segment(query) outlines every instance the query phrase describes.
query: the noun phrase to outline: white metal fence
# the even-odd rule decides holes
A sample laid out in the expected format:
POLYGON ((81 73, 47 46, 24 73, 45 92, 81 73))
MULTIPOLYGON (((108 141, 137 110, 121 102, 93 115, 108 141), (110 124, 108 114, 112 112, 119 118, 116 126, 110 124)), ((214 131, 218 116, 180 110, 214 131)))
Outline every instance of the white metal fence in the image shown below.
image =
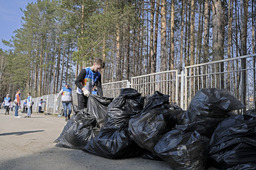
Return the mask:
POLYGON ((109 83, 105 83, 102 85, 103 91, 103 95, 106 97, 113 98, 117 97, 120 93, 120 90, 123 88, 129 88, 130 86, 130 84, 128 80, 124 80, 122 81, 113 82, 109 83))
MULTIPOLYGON (((44 113, 61 113, 63 108, 62 106, 61 99, 61 95, 58 99, 56 103, 55 101, 57 94, 51 94, 49 95, 45 95, 40 97, 34 98, 32 98, 32 100, 34 103, 32 107, 32 112, 38 112, 39 110, 39 103, 42 98, 44 102, 42 104, 42 111, 44 111, 44 113)), ((72 91, 72 96, 73 104, 76 105, 77 105, 77 94, 75 90, 72 91)), ((21 108, 23 108, 25 99, 24 101, 23 99, 21 102, 21 108)))
MULTIPOLYGON (((179 70, 173 70, 161 72, 139 76, 131 78, 131 82, 126 80, 102 84, 104 97, 116 98, 120 93, 120 89, 130 87, 135 89, 144 96, 152 95, 155 91, 159 91, 164 94, 168 94, 170 97, 170 102, 178 104, 182 108, 186 110, 191 100, 197 91, 203 88, 214 88, 225 89, 245 104, 247 109, 251 109, 255 108, 256 96, 255 88, 256 80, 256 71, 255 66, 256 54, 211 62, 190 66, 185 67, 179 74, 179 70)), ((60 100, 56 103, 54 100, 57 94, 52 94, 32 99, 34 100, 33 111, 38 112, 38 107, 40 99, 42 99, 46 102, 41 106, 45 112, 56 113, 60 113, 62 109, 62 105, 60 100)), ((77 106, 77 96, 75 90, 73 92, 73 103, 77 106)))
POLYGON ((247 109, 251 108, 255 108, 255 82, 256 84, 255 77, 255 62, 256 54, 250 55, 228 59, 217 61, 201 64, 185 67, 185 94, 183 99, 185 102, 185 107, 186 109, 192 98, 199 89, 204 88, 214 88, 225 89, 229 91, 233 95, 245 104, 247 109))
MULTIPOLYGON (((237 98, 244 103, 247 109, 251 109, 255 108, 256 96, 255 86, 256 82, 256 71, 255 66, 256 54, 233 58, 190 66, 185 67, 178 75, 179 70, 173 70, 161 72, 139 76, 131 78, 130 86, 137 90, 145 96, 152 95, 155 91, 159 91, 164 94, 168 94, 170 97, 170 101, 177 104, 184 109, 188 109, 187 108, 191 100, 197 91, 203 88, 214 88, 225 89, 237 98)), ((111 97, 115 97, 120 93, 116 93, 111 97)), ((108 82, 109 86, 112 84, 108 82)), ((108 92, 111 93, 111 90, 108 92)))
POLYGON ((147 96, 152 95, 156 91, 158 91, 165 94, 169 94, 170 96, 170 102, 176 103, 179 104, 178 97, 178 71, 176 70, 170 70, 172 71, 167 71, 150 74, 134 77, 131 78, 131 87, 135 89, 140 92, 143 96, 147 96))

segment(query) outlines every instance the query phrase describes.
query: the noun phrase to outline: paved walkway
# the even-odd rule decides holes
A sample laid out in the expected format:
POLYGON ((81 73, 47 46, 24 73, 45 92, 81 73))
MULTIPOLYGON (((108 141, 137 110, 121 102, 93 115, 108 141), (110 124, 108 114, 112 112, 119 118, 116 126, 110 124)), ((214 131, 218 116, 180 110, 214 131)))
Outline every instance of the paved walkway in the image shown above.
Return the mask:
POLYGON ((14 118, 14 113, 10 111, 10 115, 4 115, 4 110, 0 108, 0 170, 7 170, 11 169, 20 170, 66 170, 70 169, 77 170, 102 170, 100 169, 109 170, 158 170, 156 169, 166 170, 171 168, 163 161, 156 161, 139 158, 124 159, 118 160, 107 159, 100 157, 78 150, 55 147, 54 141, 60 134, 66 123, 63 117, 33 113, 31 118, 24 118, 26 114, 19 114, 22 118, 14 118))

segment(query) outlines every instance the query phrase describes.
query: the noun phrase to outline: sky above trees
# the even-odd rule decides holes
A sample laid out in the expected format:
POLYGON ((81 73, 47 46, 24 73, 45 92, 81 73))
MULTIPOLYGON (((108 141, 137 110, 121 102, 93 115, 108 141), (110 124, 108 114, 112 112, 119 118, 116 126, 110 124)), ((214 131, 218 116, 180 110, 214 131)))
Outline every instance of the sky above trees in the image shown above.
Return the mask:
POLYGON ((6 40, 10 40, 13 35, 15 30, 21 27, 21 18, 23 15, 22 11, 19 9, 25 9, 28 3, 35 2, 37 1, 35 0, 0 0, 0 12, 1 10, 0 17, 0 21, 1 25, 0 30, 0 48, 2 48, 4 50, 8 50, 9 48, 2 43, 2 39, 6 40))

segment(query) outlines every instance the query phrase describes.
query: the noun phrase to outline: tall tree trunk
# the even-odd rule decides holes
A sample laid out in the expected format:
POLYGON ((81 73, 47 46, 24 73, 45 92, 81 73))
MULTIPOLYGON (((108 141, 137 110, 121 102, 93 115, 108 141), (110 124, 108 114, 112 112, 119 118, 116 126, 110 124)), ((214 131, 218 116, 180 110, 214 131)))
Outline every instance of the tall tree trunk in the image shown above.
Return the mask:
POLYGON ((133 43, 132 42, 133 45, 132 50, 133 50, 132 54, 133 52, 133 59, 132 62, 133 60, 132 68, 133 72, 132 70, 132 75, 135 76, 136 76, 136 65, 135 67, 136 63, 136 29, 134 26, 133 31, 133 41, 132 39, 133 43))
POLYGON ((57 93, 59 90, 59 77, 60 79, 59 75, 60 69, 60 65, 61 51, 61 42, 63 41, 60 40, 58 45, 58 49, 57 53, 58 53, 57 59, 56 72, 56 88, 53 90, 55 90, 54 93, 57 93))
POLYGON ((203 55, 203 63, 208 62, 209 54, 209 16, 210 18, 209 11, 209 1, 207 0, 205 0, 204 13, 204 40, 203 55))
POLYGON ((139 24, 138 28, 139 26, 137 33, 137 48, 136 55, 137 55, 136 59, 136 63, 139 63, 135 65, 136 67, 137 72, 136 70, 136 76, 139 75, 141 75, 140 71, 141 73, 140 65, 141 67, 140 57, 141 59, 140 52, 140 39, 141 37, 140 36, 141 28, 139 24))
POLYGON ((162 68, 161 66, 161 71, 166 71, 167 69, 167 53, 166 36, 166 28, 167 30, 166 23, 166 9, 167 3, 166 5, 166 0, 161 0, 161 62, 162 68))
POLYGON ((120 28, 118 24, 117 23, 116 32, 116 54, 117 68, 116 67, 117 80, 120 81, 121 79, 121 65, 120 50, 120 28))
POLYGON ((127 33, 127 39, 128 37, 127 42, 127 51, 126 58, 125 71, 125 75, 126 73, 125 77, 128 81, 130 76, 129 74, 130 72, 130 27, 128 24, 127 33))
MULTIPOLYGON (((212 4, 213 12, 213 58, 215 61, 224 59, 224 16, 223 18, 224 14, 223 5, 221 0, 213 0, 213 6, 212 4)), ((217 88, 224 88, 224 78, 223 74, 219 74, 216 80, 217 86, 217 88)), ((222 72, 224 71, 223 64, 219 64, 221 65, 216 65, 216 69, 215 72, 222 72)))
POLYGON ((190 64, 190 59, 191 61, 190 56, 190 46, 191 40, 190 36, 191 32, 190 30, 191 16, 190 18, 191 14, 191 1, 190 1, 186 4, 188 5, 187 16, 188 14, 186 23, 187 27, 186 29, 187 29, 186 33, 187 31, 187 44, 186 51, 187 49, 186 62, 186 66, 189 66, 190 64))
POLYGON ((160 0, 157 0, 155 15, 155 34, 154 43, 153 48, 154 46, 153 53, 153 54, 151 62, 151 73, 155 73, 156 71, 156 65, 157 49, 158 31, 158 27, 159 21, 158 23, 159 17, 159 11, 160 7, 159 9, 160 0))
POLYGON ((150 40, 148 34, 149 36, 149 23, 150 23, 149 19, 149 15, 147 11, 146 12, 146 17, 147 15, 146 20, 146 24, 147 22, 146 27, 146 47, 147 47, 146 49, 147 53, 144 60, 145 60, 145 67, 144 69, 146 74, 147 72, 149 75, 150 71, 149 69, 150 65, 149 67, 150 61, 150 40))
POLYGON ((190 30, 191 43, 190 44, 190 65, 194 65, 195 63, 195 34, 194 36, 195 32, 194 34, 195 30, 194 32, 195 26, 195 4, 194 0, 191 0, 191 15, 190 30))
POLYGON ((186 17, 184 18, 186 18, 185 23, 185 41, 184 56, 185 56, 184 59, 185 66, 186 66, 190 65, 188 63, 189 60, 187 56, 188 56, 187 52, 187 48, 188 44, 187 46, 188 42, 188 15, 187 17, 188 13, 188 9, 187 11, 188 7, 187 1, 185 1, 185 7, 184 5, 186 17))
POLYGON ((77 59, 76 64, 76 72, 75 77, 77 78, 79 70, 79 63, 77 59))
POLYGON ((49 68, 48 56, 48 52, 49 44, 48 46, 49 42, 48 44, 46 40, 46 47, 45 58, 45 62, 46 66, 44 68, 43 83, 43 95, 48 94, 46 91, 47 87, 46 86, 48 85, 47 80, 48 75, 49 73, 48 74, 49 68))
MULTIPOLYGON (((235 20, 236 24, 235 35, 235 45, 236 53, 236 57, 238 57, 239 53, 239 47, 238 40, 239 42, 238 35, 238 28, 239 30, 238 25, 239 17, 239 13, 237 5, 237 2, 238 4, 237 0, 235 0, 235 20)), ((238 97, 239 91, 238 93, 239 87, 240 78, 240 74, 238 71, 236 75, 235 79, 236 77, 235 90, 235 94, 237 94, 236 98, 237 97, 238 99, 239 95, 238 97)), ((236 69, 239 69, 239 64, 236 60, 235 68, 236 66, 236 69)))
POLYGON ((171 19, 170 23, 171 21, 170 36, 170 53, 169 66, 170 70, 173 70, 174 68, 174 50, 175 52, 174 45, 174 38, 175 28, 174 29, 175 24, 174 21, 175 23, 175 0, 172 0, 171 7, 171 19))
MULTIPOLYGON (((30 59, 29 64, 29 75, 28 76, 26 88, 29 89, 32 89, 31 83, 31 79, 33 76, 33 63, 31 59, 32 57, 32 53, 33 55, 32 51, 32 49, 29 53, 29 61, 30 59)), ((31 90, 29 91, 32 92, 31 90)), ((1 81, 1 77, 0 79, 1 81)))
POLYGON ((229 0, 228 9, 228 58, 231 58, 231 49, 232 43, 231 45, 232 41, 232 28, 233 12, 233 0, 229 0))
POLYGON ((141 45, 141 52, 140 57, 141 55, 141 61, 140 63, 144 65, 141 66, 141 70, 140 73, 143 74, 144 74, 145 68, 145 61, 144 46, 144 28, 143 30, 144 26, 143 28, 144 24, 144 2, 143 0, 141 5, 142 5, 141 9, 142 7, 142 14, 141 19, 140 17, 141 22, 140 24, 142 28, 140 33, 141 35, 141 43, 140 41, 141 45))
POLYGON ((255 51, 255 18, 254 18, 256 15, 254 15, 254 11, 255 13, 254 8, 254 2, 256 2, 252 0, 251 4, 252 3, 251 7, 252 5, 252 52, 254 55, 255 51))
POLYGON ((184 69, 183 68, 183 41, 184 27, 184 19, 185 5, 184 7, 185 3, 185 0, 182 0, 182 4, 181 15, 181 27, 180 42, 180 70, 184 69))
POLYGON ((151 15, 150 20, 151 24, 150 29, 150 55, 148 67, 149 66, 148 72, 149 71, 148 73, 152 73, 152 71, 153 71, 151 67, 152 67, 152 63, 155 61, 153 61, 154 57, 154 34, 153 36, 154 30, 153 31, 154 25, 154 15, 155 11, 154 13, 155 9, 155 0, 150 0, 151 8, 151 15))
MULTIPOLYGON (((190 29, 190 52, 191 52, 189 56, 190 56, 190 66, 195 64, 195 1, 193 0, 191 0, 191 12, 190 29)), ((190 99, 191 101, 191 96, 194 96, 195 92, 195 77, 191 77, 190 80, 190 99)), ((192 68, 190 71, 190 75, 192 76, 194 75, 194 71, 192 68)))
POLYGON ((202 51, 201 49, 202 43, 203 23, 203 6, 204 6, 202 2, 200 0, 199 3, 199 13, 198 11, 199 15, 198 22, 199 22, 197 34, 198 35, 197 40, 197 46, 196 50, 197 48, 196 57, 196 64, 202 63, 201 62, 201 51, 202 51))
POLYGON ((68 74, 69 76, 69 70, 70 56, 71 43, 69 40, 67 50, 67 55, 66 68, 65 77, 65 81, 66 83, 70 83, 69 80, 68 76, 69 78, 68 74))
MULTIPOLYGON (((232 28, 233 12, 233 0, 229 0, 228 9, 228 58, 231 58, 231 54, 232 38, 232 28)), ((226 89, 230 90, 230 82, 231 84, 230 79, 230 62, 228 62, 227 73, 228 71, 227 76, 227 84, 226 82, 227 86, 226 89)))
MULTIPOLYGON (((61 68, 62 66, 61 70, 60 81, 59 89, 63 88, 62 87, 64 76, 64 68, 65 60, 66 56, 65 58, 66 54, 66 48, 65 43, 64 41, 63 52, 62 59, 62 63, 61 68)), ((67 83, 66 81, 65 83, 67 83)))
MULTIPOLYGON (((80 46, 79 50, 83 51, 84 37, 84 22, 85 10, 85 6, 84 1, 82 1, 81 12, 81 20, 80 22, 81 26, 80 24, 81 30, 80 34, 81 32, 81 42, 82 42, 80 46)), ((82 70, 84 66, 83 67, 84 62, 83 60, 78 62, 80 62, 80 70, 82 70)), ((80 56, 82 60, 83 57, 84 56, 80 56)))
POLYGON ((31 66, 32 70, 31 68, 30 84, 31 94, 35 96, 35 91, 31 89, 35 89, 35 88, 34 84, 35 86, 34 81, 35 83, 34 79, 35 65, 34 59, 33 54, 34 56, 33 51, 30 58, 31 62, 31 66))
MULTIPOLYGON (((254 21, 255 23, 254 16, 255 18, 254 13, 254 1, 252 1, 252 15, 253 13, 252 18, 252 53, 255 54, 255 25, 254 21)), ((253 82, 254 89, 253 87, 254 91, 254 108, 256 108, 256 69, 255 71, 256 65, 256 60, 254 56, 253 58, 253 80, 254 84, 253 82)))
POLYGON ((56 65, 55 58, 54 61, 52 68, 53 72, 52 82, 53 80, 53 87, 52 92, 53 94, 56 93, 56 89, 55 91, 56 87, 56 68, 55 63, 56 65))
POLYGON ((38 60, 37 62, 38 58, 38 56, 37 58, 39 51, 39 50, 38 48, 36 52, 35 63, 35 92, 34 96, 38 96, 38 90, 37 92, 38 88, 38 60))
MULTIPOLYGON (((241 15, 243 16, 242 22, 241 37, 242 55, 247 55, 247 30, 248 12, 248 0, 242 0, 244 1, 240 1, 241 11, 241 15)), ((246 70, 245 70, 243 71, 242 72, 242 83, 241 81, 242 88, 241 86, 242 92, 241 91, 242 96, 242 101, 246 106, 246 93, 247 89, 246 82, 246 70)), ((246 59, 241 59, 241 67, 242 69, 246 69, 246 59)), ((244 110, 245 112, 245 109, 244 110)))
POLYGON ((39 82, 38 91, 38 95, 41 96, 42 94, 42 80, 43 66, 43 37, 44 37, 42 34, 41 38, 41 42, 40 45, 41 43, 40 54, 39 69, 40 69, 39 74, 39 82))
MULTIPOLYGON (((104 33, 103 37, 102 48, 102 59, 105 63, 106 61, 106 51, 105 53, 106 49, 106 36, 104 33)), ((106 75, 105 71, 105 68, 103 68, 101 72, 102 74, 101 73, 102 81, 103 83, 105 79, 105 73, 106 75)))
POLYGON ((121 27, 120 30, 120 63, 121 69, 120 67, 121 72, 120 75, 121 73, 121 77, 120 81, 121 80, 123 79, 124 65, 124 60, 123 60, 125 53, 124 55, 125 50, 124 45, 124 38, 125 40, 124 36, 123 31, 124 33, 124 27, 121 27))

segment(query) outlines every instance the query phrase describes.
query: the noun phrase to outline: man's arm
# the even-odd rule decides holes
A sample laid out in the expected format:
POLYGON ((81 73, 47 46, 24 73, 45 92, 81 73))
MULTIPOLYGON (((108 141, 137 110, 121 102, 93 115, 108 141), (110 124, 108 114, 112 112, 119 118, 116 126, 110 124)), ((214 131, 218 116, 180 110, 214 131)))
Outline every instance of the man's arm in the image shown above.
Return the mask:
POLYGON ((100 76, 98 81, 96 83, 98 93, 100 97, 103 97, 102 85, 101 80, 101 76, 100 76))
POLYGON ((62 93, 63 91, 63 89, 61 89, 61 90, 57 95, 55 99, 56 101, 62 93))
POLYGON ((84 69, 82 69, 77 78, 75 81, 76 86, 81 89, 83 88, 83 83, 82 85, 83 80, 86 75, 86 70, 84 69))

